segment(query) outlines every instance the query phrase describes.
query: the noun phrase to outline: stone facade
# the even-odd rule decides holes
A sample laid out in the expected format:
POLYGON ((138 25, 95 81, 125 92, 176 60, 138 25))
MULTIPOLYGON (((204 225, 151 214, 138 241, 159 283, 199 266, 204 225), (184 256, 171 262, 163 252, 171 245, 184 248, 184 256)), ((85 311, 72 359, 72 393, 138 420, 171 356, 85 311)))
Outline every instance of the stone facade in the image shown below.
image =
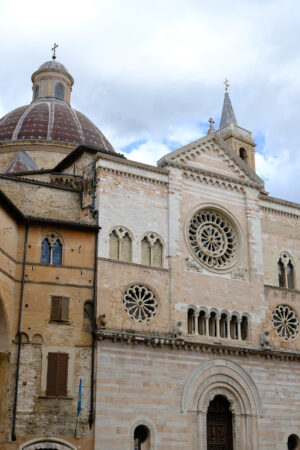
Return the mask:
MULTIPOLYGON (((264 183, 255 173, 253 134, 237 125, 229 97, 226 92, 220 129, 214 131, 212 119, 207 136, 166 155, 154 166, 133 162, 116 153, 106 140, 106 147, 93 148, 45 139, 25 141, 27 156, 20 159, 22 164, 34 159, 39 169, 0 174, 0 447, 6 450, 69 449, 100 450, 160 450, 164 449, 209 450, 256 450, 300 448, 300 400, 298 390, 300 379, 299 303, 300 265, 299 205, 270 197, 264 190, 264 183), (81 389, 81 409, 77 420, 79 385, 81 389)), ((24 143, 9 140, 0 142, 0 170, 4 169, 24 143)), ((45 95, 47 77, 52 80, 47 89, 53 91, 58 70, 67 71, 60 63, 46 62, 47 72, 37 95, 45 95)))

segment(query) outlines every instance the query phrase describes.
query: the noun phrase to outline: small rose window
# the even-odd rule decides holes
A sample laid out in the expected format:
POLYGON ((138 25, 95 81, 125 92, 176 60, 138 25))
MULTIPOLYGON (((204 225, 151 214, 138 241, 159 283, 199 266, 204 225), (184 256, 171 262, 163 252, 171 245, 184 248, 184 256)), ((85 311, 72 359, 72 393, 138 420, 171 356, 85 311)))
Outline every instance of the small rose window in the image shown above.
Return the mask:
POLYGON ((294 338, 298 335, 299 324, 298 319, 295 313, 289 306, 285 305, 279 305, 273 310, 272 317, 273 326, 280 337, 281 337, 285 340, 289 340, 294 338))
POLYGON ((148 322, 156 316, 157 312, 157 302, 153 293, 153 292, 146 287, 142 285, 133 285, 126 290, 123 297, 123 301, 124 307, 129 316, 133 319, 138 322, 148 322))

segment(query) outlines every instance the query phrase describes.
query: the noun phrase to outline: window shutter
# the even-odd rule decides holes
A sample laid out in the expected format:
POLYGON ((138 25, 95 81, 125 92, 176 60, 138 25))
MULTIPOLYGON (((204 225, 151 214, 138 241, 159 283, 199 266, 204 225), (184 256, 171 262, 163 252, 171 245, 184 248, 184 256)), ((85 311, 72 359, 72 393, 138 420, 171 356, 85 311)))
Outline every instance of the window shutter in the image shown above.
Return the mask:
POLYGON ((57 363, 56 384, 56 395, 59 396, 66 396, 67 394, 67 389, 68 367, 68 357, 69 357, 67 353, 58 353, 57 356, 57 363))
POLYGON ((67 298, 62 298, 61 301, 61 314, 60 319, 63 321, 68 321, 69 317, 69 299, 67 298))
POLYGON ((47 380, 47 384, 46 395, 49 396, 56 396, 56 377, 57 357, 57 353, 48 353, 48 361, 47 380))
POLYGON ((50 319, 53 320, 60 320, 60 311, 61 297, 52 297, 51 300, 51 314, 50 319))

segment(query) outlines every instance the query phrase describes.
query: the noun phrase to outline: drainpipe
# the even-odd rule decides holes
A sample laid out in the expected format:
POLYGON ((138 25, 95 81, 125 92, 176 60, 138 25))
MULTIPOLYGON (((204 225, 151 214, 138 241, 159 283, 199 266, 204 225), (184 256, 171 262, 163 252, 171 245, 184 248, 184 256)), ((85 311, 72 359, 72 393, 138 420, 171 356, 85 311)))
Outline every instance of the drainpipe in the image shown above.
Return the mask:
POLYGON ((19 376, 20 362, 21 350, 22 338, 21 327, 22 317, 23 303, 25 283, 25 272, 26 266, 27 246, 28 242, 29 222, 26 218, 25 234, 24 249, 23 255, 22 274, 21 284, 20 299, 19 308, 18 329, 17 333, 18 341, 18 345, 17 358, 15 378, 15 387, 13 408, 12 419, 12 428, 11 437, 12 441, 16 441, 16 431, 15 433, 16 423, 17 404, 18 396, 18 388, 19 376))
MULTIPOLYGON (((99 228, 95 231, 94 254, 94 275, 93 298, 93 312, 92 335, 92 349, 91 380, 90 403, 90 407, 89 424, 90 430, 94 422, 94 403, 95 381, 95 368, 96 348, 95 348, 97 340, 96 336, 97 324, 96 326, 97 312, 97 287, 98 265, 98 238, 99 228)), ((95 217, 97 225, 98 223, 98 211, 95 207, 96 187, 96 181, 97 183, 96 174, 96 163, 97 162, 93 161, 92 172, 93 170, 92 183, 92 197, 91 210, 93 217, 95 217)))

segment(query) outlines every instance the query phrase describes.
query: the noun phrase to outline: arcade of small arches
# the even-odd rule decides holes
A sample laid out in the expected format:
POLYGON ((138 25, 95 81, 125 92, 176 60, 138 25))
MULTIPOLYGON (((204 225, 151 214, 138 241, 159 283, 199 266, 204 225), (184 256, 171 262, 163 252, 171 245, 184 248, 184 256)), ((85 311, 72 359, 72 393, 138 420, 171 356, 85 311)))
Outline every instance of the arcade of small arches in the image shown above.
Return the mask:
POLYGON ((193 335, 200 335, 209 337, 213 337, 229 339, 246 340, 249 338, 249 327, 250 317, 248 313, 231 312, 224 310, 219 310, 215 308, 210 308, 202 307, 198 308, 195 306, 189 306, 187 313, 187 326, 188 334, 193 335))

